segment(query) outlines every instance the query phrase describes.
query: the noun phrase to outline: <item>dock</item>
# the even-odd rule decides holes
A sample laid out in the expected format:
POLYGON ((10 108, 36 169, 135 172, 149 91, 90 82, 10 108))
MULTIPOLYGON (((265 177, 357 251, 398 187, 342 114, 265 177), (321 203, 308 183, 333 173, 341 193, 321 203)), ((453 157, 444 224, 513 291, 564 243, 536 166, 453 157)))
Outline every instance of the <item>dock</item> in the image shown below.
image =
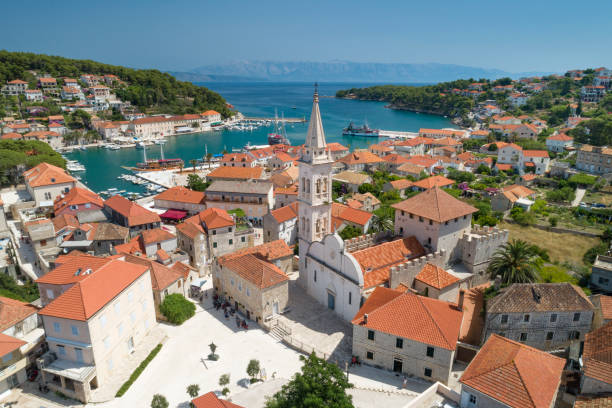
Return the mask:
POLYGON ((383 137, 394 138, 401 138, 410 139, 415 138, 419 136, 419 132, 394 131, 396 130, 380 130, 379 136, 383 137))
POLYGON ((279 122, 290 123, 304 123, 307 121, 305 117, 299 118, 277 118, 271 117, 273 118, 259 117, 244 117, 240 120, 243 121, 273 121, 278 120, 279 122))

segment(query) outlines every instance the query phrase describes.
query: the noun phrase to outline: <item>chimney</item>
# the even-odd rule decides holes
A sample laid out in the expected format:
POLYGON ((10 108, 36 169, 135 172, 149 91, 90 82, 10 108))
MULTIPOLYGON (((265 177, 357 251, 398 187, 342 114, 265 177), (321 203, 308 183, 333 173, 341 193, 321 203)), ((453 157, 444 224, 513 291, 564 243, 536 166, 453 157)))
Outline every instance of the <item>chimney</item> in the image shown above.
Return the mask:
POLYGON ((460 289, 459 293, 459 297, 457 305, 458 310, 462 311, 463 309, 464 299, 465 295, 465 291, 464 289, 460 289))
POLYGON ((501 285, 501 275, 496 275, 493 286, 495 290, 499 290, 499 289, 501 285))
POLYGON ((368 322, 368 314, 366 314, 368 313, 364 314, 363 318, 364 324, 367 324, 368 322))

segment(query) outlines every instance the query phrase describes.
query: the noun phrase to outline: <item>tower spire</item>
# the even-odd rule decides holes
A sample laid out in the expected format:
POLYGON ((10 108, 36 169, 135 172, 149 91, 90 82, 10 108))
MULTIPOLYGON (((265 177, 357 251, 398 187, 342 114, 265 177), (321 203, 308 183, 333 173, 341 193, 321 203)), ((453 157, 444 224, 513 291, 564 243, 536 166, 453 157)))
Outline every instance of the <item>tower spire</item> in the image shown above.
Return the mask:
POLYGON ((314 83, 313 105, 309 123, 305 146, 315 149, 324 149, 326 145, 325 137, 319 107, 318 83, 314 83))

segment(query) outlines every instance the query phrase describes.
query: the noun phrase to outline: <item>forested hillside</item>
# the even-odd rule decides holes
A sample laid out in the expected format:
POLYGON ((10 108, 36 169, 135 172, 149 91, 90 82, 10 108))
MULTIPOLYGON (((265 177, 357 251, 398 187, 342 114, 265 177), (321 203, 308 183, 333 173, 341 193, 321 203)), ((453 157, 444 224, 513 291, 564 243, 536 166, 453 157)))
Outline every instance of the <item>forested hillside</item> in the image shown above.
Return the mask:
POLYGON ((36 78, 31 71, 41 74, 48 74, 57 78, 68 77, 78 79, 81 74, 99 75, 112 74, 117 76, 126 84, 115 91, 120 99, 129 102, 147 112, 151 111, 163 113, 181 114, 186 113, 199 113, 210 109, 218 111, 225 117, 229 116, 230 112, 223 97, 209 89, 195 85, 189 82, 179 81, 169 74, 154 70, 134 69, 101 63, 89 60, 78 60, 32 53, 12 52, 0 50, 0 84, 5 84, 8 80, 21 79, 29 82, 31 88, 36 87, 36 78))

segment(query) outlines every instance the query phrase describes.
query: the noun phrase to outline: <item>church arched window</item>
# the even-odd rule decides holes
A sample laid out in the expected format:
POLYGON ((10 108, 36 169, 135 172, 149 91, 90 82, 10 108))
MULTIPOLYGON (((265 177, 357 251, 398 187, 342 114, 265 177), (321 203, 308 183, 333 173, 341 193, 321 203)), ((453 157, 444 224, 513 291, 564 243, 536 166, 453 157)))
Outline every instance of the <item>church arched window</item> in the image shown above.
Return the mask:
POLYGON ((310 180, 306 180, 306 193, 310 193, 310 180))
POLYGON ((305 190, 306 188, 306 180, 303 176, 302 178, 302 192, 303 192, 307 191, 305 190))
POLYGON ((316 182, 316 193, 319 194, 321 193, 321 179, 317 179, 316 182))
POLYGON ((327 177, 324 177, 323 180, 322 185, 322 189, 324 193, 326 193, 328 189, 328 181, 327 177))

